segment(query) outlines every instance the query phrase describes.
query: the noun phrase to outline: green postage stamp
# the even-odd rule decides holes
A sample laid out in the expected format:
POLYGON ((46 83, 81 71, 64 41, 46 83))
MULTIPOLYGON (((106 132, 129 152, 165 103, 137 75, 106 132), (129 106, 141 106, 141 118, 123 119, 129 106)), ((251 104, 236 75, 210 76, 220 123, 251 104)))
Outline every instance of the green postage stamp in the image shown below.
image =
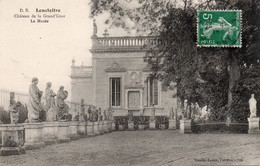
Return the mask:
POLYGON ((209 47, 241 47, 242 43, 241 37, 242 39, 241 30, 242 14, 241 10, 207 10, 205 11, 198 11, 197 20, 197 46, 202 47, 200 46, 209 47))

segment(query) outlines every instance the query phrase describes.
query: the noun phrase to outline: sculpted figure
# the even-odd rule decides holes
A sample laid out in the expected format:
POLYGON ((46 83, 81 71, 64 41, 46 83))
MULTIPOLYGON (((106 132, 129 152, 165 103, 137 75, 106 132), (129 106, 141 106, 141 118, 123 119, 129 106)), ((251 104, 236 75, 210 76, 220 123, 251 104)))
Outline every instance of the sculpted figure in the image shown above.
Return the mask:
POLYGON ((175 116, 173 108, 171 108, 169 118, 172 120, 174 120, 174 116, 175 116))
POLYGON ((130 110, 128 114, 129 118, 129 121, 133 121, 133 112, 131 111, 130 110))
POLYGON ((15 93, 14 92, 10 92, 10 101, 9 110, 10 114, 11 124, 17 124, 19 119, 19 111, 18 106, 19 108, 19 103, 14 100, 15 96, 15 93))
POLYGON ((68 96, 68 92, 66 91, 64 91, 64 87, 62 86, 60 86, 60 88, 57 94, 57 98, 56 101, 57 105, 58 113, 57 117, 59 121, 62 120, 67 120, 69 108, 67 104, 66 105, 65 100, 68 96))
POLYGON ((57 110, 56 106, 55 105, 55 98, 54 98, 56 95, 51 88, 52 85, 51 82, 48 82, 46 85, 45 93, 46 105, 46 121, 50 121, 52 122, 56 120, 57 110))
POLYGON ((87 118, 91 121, 93 121, 92 110, 91 106, 89 106, 88 109, 88 117, 90 118, 87 118))
POLYGON ((250 99, 249 102, 250 114, 250 118, 255 117, 256 117, 257 107, 256 108, 257 102, 254 97, 254 94, 252 94, 250 99))
POLYGON ((101 121, 102 120, 101 109, 102 108, 99 108, 98 113, 98 121, 101 121))
POLYGON ((155 108, 153 103, 153 106, 151 110, 151 115, 150 120, 155 120, 155 108))
POLYGON ((39 113, 43 110, 42 108, 41 101, 42 93, 37 86, 38 82, 38 78, 34 77, 33 79, 32 77, 32 83, 29 87, 29 94, 28 111, 28 118, 29 122, 39 122, 39 113))
POLYGON ((79 121, 82 122, 86 121, 85 118, 85 108, 84 99, 81 99, 81 107, 80 111, 81 109, 79 117, 79 121))
POLYGON ((105 109, 103 112, 103 120, 107 120, 107 111, 105 109))

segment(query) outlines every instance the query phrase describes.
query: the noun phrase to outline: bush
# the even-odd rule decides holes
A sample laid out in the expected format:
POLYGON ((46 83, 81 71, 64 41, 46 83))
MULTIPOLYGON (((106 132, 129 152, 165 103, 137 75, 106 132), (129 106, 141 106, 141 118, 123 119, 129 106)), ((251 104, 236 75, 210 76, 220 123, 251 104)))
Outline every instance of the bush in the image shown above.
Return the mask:
POLYGON ((6 112, 3 107, 0 107, 0 120, 5 124, 10 124, 11 122, 10 118, 10 114, 7 110, 6 112))

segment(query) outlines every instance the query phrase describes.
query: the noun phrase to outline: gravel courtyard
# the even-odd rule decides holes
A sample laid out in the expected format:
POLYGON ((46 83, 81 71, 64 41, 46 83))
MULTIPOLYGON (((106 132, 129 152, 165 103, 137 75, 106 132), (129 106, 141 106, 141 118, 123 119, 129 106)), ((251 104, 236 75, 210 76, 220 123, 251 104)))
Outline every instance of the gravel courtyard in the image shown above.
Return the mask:
POLYGON ((187 165, 260 165, 260 135, 236 134, 179 134, 178 131, 172 131, 166 130, 164 131, 127 131, 115 132, 95 137, 86 138, 66 143, 47 146, 42 149, 26 151, 26 154, 17 156, 0 156, 0 165, 24 165, 29 166, 62 165, 96 165, 100 166, 105 165, 143 165, 147 166, 156 165, 174 165, 178 166, 187 165))

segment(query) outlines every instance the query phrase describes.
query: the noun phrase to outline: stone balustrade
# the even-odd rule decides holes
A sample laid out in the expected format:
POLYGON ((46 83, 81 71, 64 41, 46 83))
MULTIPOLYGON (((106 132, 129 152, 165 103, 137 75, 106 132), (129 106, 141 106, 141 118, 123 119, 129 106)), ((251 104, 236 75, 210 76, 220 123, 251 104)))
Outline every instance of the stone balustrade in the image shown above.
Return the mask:
POLYGON ((114 37, 99 37, 93 36, 95 37, 92 37, 93 44, 92 45, 91 51, 95 52, 96 51, 107 50, 112 48, 115 51, 122 51, 122 49, 126 49, 130 51, 133 49, 136 51, 139 50, 145 50, 144 46, 149 45, 149 46, 161 44, 159 45, 168 45, 170 44, 169 40, 161 39, 157 37, 151 36, 134 36, 114 37))
POLYGON ((90 78, 92 77, 92 66, 83 66, 85 65, 78 66, 72 65, 71 68, 71 75, 70 75, 73 79, 73 77, 90 78))
POLYGON ((6 156, 9 155, 17 155, 25 153, 25 150, 29 150, 42 148, 47 145, 59 143, 67 142, 81 138, 84 138, 96 135, 98 135, 114 131, 112 128, 112 120, 106 120, 104 121, 100 121, 92 122, 88 121, 84 122, 75 121, 65 122, 57 122, 59 121, 51 122, 34 123, 12 124, 0 124, 0 130, 2 137, 1 147, 0 151, 0 155, 6 156))

